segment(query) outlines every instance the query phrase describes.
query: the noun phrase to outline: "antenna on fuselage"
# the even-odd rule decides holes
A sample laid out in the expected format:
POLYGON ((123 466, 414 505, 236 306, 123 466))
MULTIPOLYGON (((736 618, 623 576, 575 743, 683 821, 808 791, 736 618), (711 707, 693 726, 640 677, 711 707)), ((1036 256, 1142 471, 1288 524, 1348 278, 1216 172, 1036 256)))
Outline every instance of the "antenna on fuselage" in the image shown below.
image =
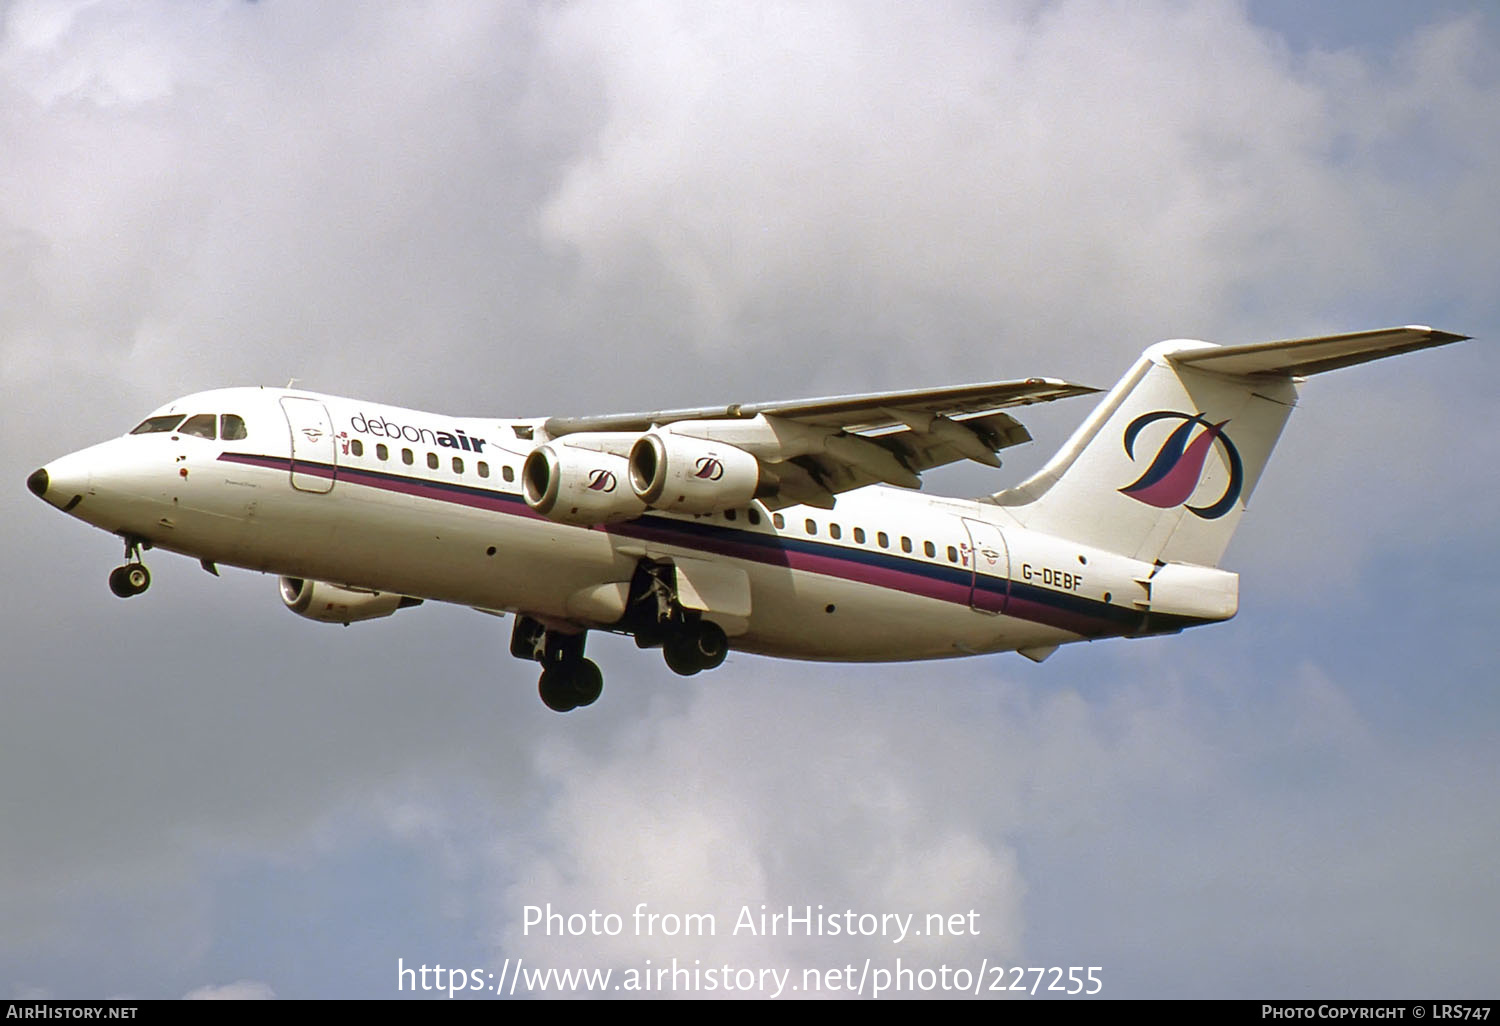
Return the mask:
POLYGON ((295 382, 300 379, 293 377, 289 379, 285 389, 290 389, 294 387, 295 382))

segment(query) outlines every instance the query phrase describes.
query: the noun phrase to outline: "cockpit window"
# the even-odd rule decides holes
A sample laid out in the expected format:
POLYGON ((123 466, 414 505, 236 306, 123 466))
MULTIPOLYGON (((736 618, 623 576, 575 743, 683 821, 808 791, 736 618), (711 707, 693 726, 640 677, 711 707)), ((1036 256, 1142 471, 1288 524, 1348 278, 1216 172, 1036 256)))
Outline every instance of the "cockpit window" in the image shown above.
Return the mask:
POLYGON ((212 440, 216 437, 216 417, 212 414, 200 414, 189 417, 179 428, 180 433, 204 438, 212 440))
POLYGON ((148 418, 132 430, 129 434, 161 433, 171 431, 183 418, 183 414, 172 414, 148 418))
POLYGON ((220 439, 225 440, 240 440, 248 437, 244 421, 239 415, 225 414, 220 417, 220 439))

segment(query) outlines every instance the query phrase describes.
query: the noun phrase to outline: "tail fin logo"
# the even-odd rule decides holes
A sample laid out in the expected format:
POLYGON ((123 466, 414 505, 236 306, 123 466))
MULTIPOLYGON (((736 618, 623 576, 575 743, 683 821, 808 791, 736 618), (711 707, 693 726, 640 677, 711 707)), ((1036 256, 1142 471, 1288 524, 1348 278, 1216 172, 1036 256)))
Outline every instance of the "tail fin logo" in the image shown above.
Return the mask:
POLYGON ((1126 454, 1134 461, 1133 446, 1141 430, 1161 419, 1177 419, 1183 421, 1168 437, 1145 472, 1135 482, 1118 490, 1135 500, 1154 507, 1166 509, 1186 503, 1197 489, 1202 479, 1205 462, 1216 441, 1223 448, 1228 472, 1228 480, 1224 492, 1216 501, 1204 506, 1187 506, 1188 511, 1203 519, 1212 520, 1226 515, 1234 506, 1241 492, 1243 483, 1243 463, 1236 447, 1223 429, 1228 420, 1212 424, 1201 414, 1192 415, 1173 411, 1155 411, 1136 418, 1124 431, 1123 441, 1126 454), (1196 437, 1192 437, 1195 427, 1203 428, 1196 437))

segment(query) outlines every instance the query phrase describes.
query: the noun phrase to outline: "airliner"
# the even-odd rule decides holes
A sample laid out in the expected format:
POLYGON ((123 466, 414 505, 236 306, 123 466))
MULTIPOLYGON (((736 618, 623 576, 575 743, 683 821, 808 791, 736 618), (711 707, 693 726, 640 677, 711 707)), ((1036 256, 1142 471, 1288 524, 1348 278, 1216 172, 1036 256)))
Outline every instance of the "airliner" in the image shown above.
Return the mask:
POLYGON ((1218 565, 1307 376, 1466 339, 1421 325, 1244 345, 1175 340, 1151 345, 1042 469, 1012 487, 969 500, 919 492, 921 472, 966 459, 999 468, 999 452, 1032 437, 1008 410, 1099 391, 1050 377, 824 398, 601 416, 507 419, 452 417, 293 389, 238 387, 195 393, 157 409, 126 435, 62 457, 31 473, 27 487, 47 504, 123 539, 125 562, 108 575, 115 596, 136 597, 151 584, 141 552, 157 548, 188 555, 216 575, 221 564, 277 575, 284 605, 310 620, 349 625, 434 599, 512 618, 511 655, 540 663, 539 697, 556 712, 591 705, 602 693, 603 673, 583 652, 590 630, 631 635, 640 648, 660 648, 671 671, 687 676, 719 666, 730 651, 806 660, 907 661, 1014 651, 1039 663, 1063 644, 1101 638, 1163 635, 1229 619, 1238 611, 1238 575, 1218 565))

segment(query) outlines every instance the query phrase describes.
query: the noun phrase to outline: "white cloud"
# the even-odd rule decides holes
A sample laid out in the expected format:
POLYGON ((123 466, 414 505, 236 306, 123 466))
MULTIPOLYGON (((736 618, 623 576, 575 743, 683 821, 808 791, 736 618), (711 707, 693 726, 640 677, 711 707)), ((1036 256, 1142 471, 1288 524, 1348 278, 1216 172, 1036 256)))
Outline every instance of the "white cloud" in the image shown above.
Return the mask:
MULTIPOLYGON (((593 144, 571 160, 541 216, 545 235, 580 254, 583 280, 599 302, 617 301, 613 283, 647 284, 691 317, 670 331, 673 341, 723 348, 753 339, 770 359, 789 358, 809 341, 804 334, 768 339, 764 322, 780 310, 821 316, 819 348, 847 351, 904 338, 947 371, 972 362, 986 336, 1022 352, 1124 353, 1168 331, 1319 329, 1330 316, 1329 295, 1432 300, 1413 291, 1406 266, 1388 259, 1397 246, 1418 264, 1454 235, 1408 187, 1405 162, 1388 160, 1423 125, 1469 124, 1468 110, 1492 108, 1500 91, 1477 75, 1455 90, 1432 71, 1471 63, 1475 32, 1444 26, 1414 41, 1415 57, 1394 71, 1359 62, 1362 92, 1338 92, 1346 77, 1294 57, 1229 4, 1121 6, 1069 2, 1035 12, 986 9, 941 17, 895 7, 755 6, 704 18, 696 9, 652 4, 570 7, 551 22, 548 40, 598 79, 608 115, 593 144), (1245 300, 1275 295, 1275 309, 1246 319, 1245 300), (1391 107, 1423 112, 1422 125, 1389 116, 1391 107)), ((1440 131, 1463 189, 1493 194, 1484 168, 1494 132, 1440 131)))
MULTIPOLYGON (((868 952, 871 943, 860 939, 759 934, 759 914, 787 911, 914 914, 919 927, 928 913, 979 913, 987 951, 1014 952, 1020 944, 1022 890, 1014 853, 1001 835, 972 825, 973 793, 951 794, 946 776, 907 752, 910 731, 949 731, 944 717, 935 712, 927 723, 896 719, 891 703, 858 701, 846 683, 799 695, 787 676, 752 659, 726 671, 716 686, 698 693, 685 713, 641 719, 602 752, 560 740, 541 753, 543 787, 551 794, 537 835, 524 851, 502 843, 495 877, 509 882, 495 898, 496 918, 507 925, 495 950, 555 961, 639 967, 646 959, 697 958, 708 964, 800 966, 842 963, 868 952), (549 905, 562 915, 593 910, 622 915, 626 929, 620 937, 546 938, 545 926, 526 928, 523 907, 549 905), (638 935, 633 913, 641 902, 648 913, 713 914, 717 930, 710 939, 638 935), (788 718, 784 703, 795 695, 801 714, 788 718), (747 908, 756 928, 735 930, 747 908)), ((974 942, 909 937, 904 943, 881 942, 880 951, 931 958, 974 948, 974 942)))
POLYGON ((238 980, 232 983, 221 985, 207 985, 191 991, 182 996, 184 1000, 274 1000, 276 996, 271 986, 263 982, 250 980, 238 980))

